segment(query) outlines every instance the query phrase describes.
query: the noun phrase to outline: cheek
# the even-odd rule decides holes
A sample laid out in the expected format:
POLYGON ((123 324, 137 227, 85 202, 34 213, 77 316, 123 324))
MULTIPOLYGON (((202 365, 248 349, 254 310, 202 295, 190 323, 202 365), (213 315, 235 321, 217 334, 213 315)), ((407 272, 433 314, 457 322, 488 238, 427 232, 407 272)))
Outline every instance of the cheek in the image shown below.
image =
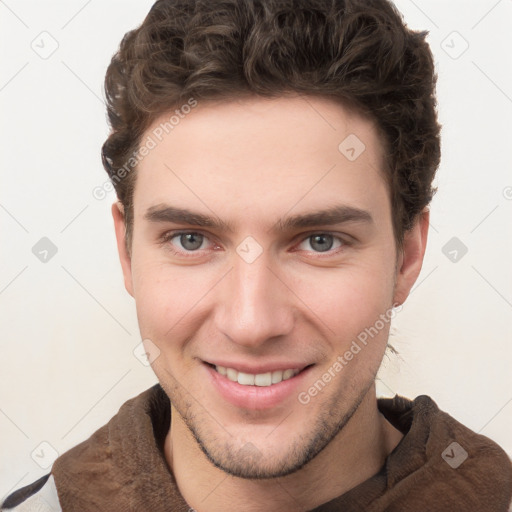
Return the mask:
MULTIPOLYGON (((300 280, 301 289, 298 293, 327 328, 327 338, 332 339, 338 351, 346 348, 358 335, 374 325, 384 315, 390 315, 394 284, 394 266, 382 259, 365 264, 361 264, 330 270, 323 274, 316 273, 313 280, 303 276, 300 280)), ((389 325, 389 321, 383 328, 379 322, 379 333, 374 339, 380 339, 386 337, 389 325)))
POLYGON ((160 346, 165 339, 173 339, 177 343, 188 336, 188 330, 197 328, 197 315, 200 310, 200 303, 209 286, 205 275, 194 267, 187 268, 183 267, 171 268, 168 263, 155 261, 150 263, 151 258, 144 261, 134 258, 132 269, 136 306, 141 335, 152 340, 160 346))

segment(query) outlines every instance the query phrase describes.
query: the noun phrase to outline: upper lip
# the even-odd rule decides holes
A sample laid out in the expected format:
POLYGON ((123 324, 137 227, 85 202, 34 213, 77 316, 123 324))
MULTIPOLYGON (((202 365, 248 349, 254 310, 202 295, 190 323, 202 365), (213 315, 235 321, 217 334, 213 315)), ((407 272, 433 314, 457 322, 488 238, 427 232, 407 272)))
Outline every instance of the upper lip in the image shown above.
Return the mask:
POLYGON ((205 363, 211 364, 217 366, 221 366, 234 369, 240 372, 252 374, 261 374, 280 370, 293 369, 297 369, 300 371, 312 363, 296 362, 284 362, 274 361, 253 363, 239 362, 231 362, 223 360, 204 360, 205 363))

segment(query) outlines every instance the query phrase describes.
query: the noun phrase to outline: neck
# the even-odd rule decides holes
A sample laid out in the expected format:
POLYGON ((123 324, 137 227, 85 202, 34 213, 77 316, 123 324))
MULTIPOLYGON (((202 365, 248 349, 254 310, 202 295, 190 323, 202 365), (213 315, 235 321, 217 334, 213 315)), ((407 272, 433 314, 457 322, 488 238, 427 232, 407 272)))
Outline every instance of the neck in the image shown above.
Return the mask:
POLYGON ((373 384, 350 420, 322 452, 299 471, 289 475, 271 480, 249 480, 231 476, 214 466, 206 457, 176 410, 172 409, 170 429, 165 441, 165 453, 167 461, 176 479, 180 492, 191 507, 198 512, 214 512, 228 510, 246 510, 252 512, 265 512, 270 509, 284 511, 307 511, 340 496, 377 473, 383 465, 386 458, 403 437, 378 411, 374 385, 373 384))

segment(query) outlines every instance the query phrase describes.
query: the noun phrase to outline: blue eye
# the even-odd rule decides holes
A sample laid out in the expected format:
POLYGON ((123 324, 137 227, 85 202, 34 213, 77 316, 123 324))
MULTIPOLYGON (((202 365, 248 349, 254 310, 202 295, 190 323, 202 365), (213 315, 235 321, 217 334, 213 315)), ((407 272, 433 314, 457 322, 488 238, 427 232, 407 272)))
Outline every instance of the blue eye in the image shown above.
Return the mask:
POLYGON ((298 247, 302 250, 312 250, 304 247, 303 248, 304 244, 308 244, 314 252, 327 252, 333 249, 336 249, 340 247, 344 244, 342 240, 337 237, 333 235, 323 233, 319 233, 310 236, 305 239, 298 247))
POLYGON ((205 247, 202 247, 204 242, 206 241, 206 237, 199 233, 191 232, 186 233, 177 233, 168 237, 168 241, 175 245, 174 239, 179 239, 179 244, 178 248, 185 252, 193 252, 205 247))

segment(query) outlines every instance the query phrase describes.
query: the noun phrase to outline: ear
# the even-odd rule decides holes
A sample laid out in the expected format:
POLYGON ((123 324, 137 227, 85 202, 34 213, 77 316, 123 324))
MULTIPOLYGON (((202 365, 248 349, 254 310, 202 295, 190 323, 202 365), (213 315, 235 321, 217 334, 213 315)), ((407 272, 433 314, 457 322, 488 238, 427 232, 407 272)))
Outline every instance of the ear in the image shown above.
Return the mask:
POLYGON ((429 223, 429 210, 425 209, 417 218, 412 228, 405 233, 402 249, 398 256, 394 295, 394 304, 403 304, 408 296, 412 287, 416 281, 421 270, 427 242, 429 223))
POLYGON ((124 279, 125 287, 129 294, 133 296, 133 288, 131 266, 131 258, 126 248, 126 228, 124 216, 124 210, 123 205, 119 202, 114 202, 111 209, 114 222, 118 252, 123 273, 124 279))

